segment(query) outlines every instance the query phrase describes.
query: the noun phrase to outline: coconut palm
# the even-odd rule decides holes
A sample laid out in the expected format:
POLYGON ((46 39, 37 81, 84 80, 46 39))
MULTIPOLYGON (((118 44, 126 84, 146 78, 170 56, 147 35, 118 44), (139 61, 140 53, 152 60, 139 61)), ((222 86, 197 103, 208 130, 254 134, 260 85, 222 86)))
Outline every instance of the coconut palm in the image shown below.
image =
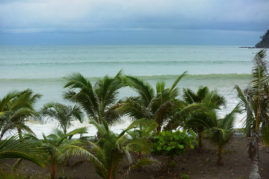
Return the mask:
POLYGON ((106 76, 102 79, 98 80, 95 84, 95 86, 92 86, 91 82, 80 74, 73 74, 67 78, 67 82, 64 87, 70 89, 65 94, 65 98, 73 102, 77 103, 83 108, 90 119, 94 119, 97 123, 101 123, 102 119, 103 119, 109 123, 111 123, 118 119, 120 115, 116 109, 118 106, 117 96, 119 92, 119 89, 123 87, 121 80, 121 71, 113 78, 106 76))
POLYGON ((233 132, 233 127, 235 118, 235 114, 239 112, 238 106, 236 106, 232 111, 223 118, 219 119, 218 118, 215 111, 211 111, 211 118, 213 126, 209 129, 208 130, 208 136, 211 142, 217 146, 217 150, 218 158, 217 163, 218 165, 222 165, 223 163, 223 147, 228 143, 232 136, 233 132))
POLYGON ((266 139, 269 139, 269 115, 269 111, 268 106, 269 108, 268 90, 269 84, 269 75, 267 69, 265 58, 266 54, 265 55, 265 50, 261 50, 263 51, 258 52, 254 59, 254 60, 256 64, 253 69, 252 72, 253 79, 250 84, 250 88, 248 90, 248 97, 250 101, 254 101, 255 104, 256 102, 255 113, 255 132, 258 136, 259 132, 259 127, 261 124, 261 130, 265 140, 264 141, 265 143, 269 143, 266 139))
POLYGON ((206 129, 211 127, 210 119, 211 115, 211 110, 215 110, 218 109, 225 104, 225 99, 216 92, 218 91, 211 91, 206 87, 200 87, 195 94, 191 89, 184 89, 184 93, 183 97, 186 104, 188 105, 197 103, 202 105, 203 107, 201 111, 201 109, 190 112, 188 116, 186 117, 185 122, 185 127, 190 128, 191 128, 197 133, 198 137, 198 146, 200 150, 202 147, 202 139, 203 133, 206 129))
MULTIPOLYGON (((132 138, 127 132, 135 129, 139 130, 140 127, 148 125, 151 126, 151 124, 149 124, 149 120, 145 120, 141 119, 135 121, 128 127, 119 134, 115 134, 115 133, 111 131, 106 121, 100 124, 95 121, 90 122, 97 128, 99 135, 97 143, 89 142, 90 148, 86 148, 84 152, 77 152, 71 148, 66 151, 70 154, 76 156, 83 156, 94 164, 96 171, 98 175, 105 179, 114 179, 118 178, 118 171, 120 167, 124 162, 126 158, 129 163, 127 169, 124 173, 124 176, 128 174, 130 170, 138 166, 148 165, 153 163, 157 163, 157 161, 153 159, 147 158, 142 158, 138 160, 133 160, 130 153, 132 151, 145 153, 149 152, 151 148, 150 141, 143 138, 132 138)), ((153 121, 150 122, 154 125, 153 121)))
POLYGON ((20 92, 13 92, 8 94, 0 101, 1 105, 1 110, 0 108, 1 114, 0 113, 1 127, 1 137, 0 135, 1 139, 7 131, 10 130, 16 129, 18 133, 20 140, 22 140, 22 135, 23 131, 33 133, 31 129, 25 124, 27 120, 31 117, 38 116, 38 113, 34 110, 33 106, 37 100, 42 96, 38 94, 34 94, 32 90, 28 89, 20 92))
POLYGON ((253 67, 252 74, 252 80, 246 90, 242 91, 239 86, 234 87, 237 89, 238 95, 241 101, 241 107, 245 110, 247 114, 245 122, 245 127, 247 134, 251 139, 249 145, 249 155, 252 160, 252 169, 251 174, 250 172, 251 177, 260 177, 258 169, 259 150, 258 146, 259 136, 260 131, 261 131, 264 144, 269 144, 269 84, 269 77, 265 59, 266 53, 265 55, 265 50, 260 50, 256 55, 254 59, 255 66, 253 67))
POLYGON ((158 123, 157 132, 158 134, 164 125, 165 122, 169 121, 170 118, 181 105, 181 101, 177 99, 178 95, 178 90, 176 86, 181 79, 187 74, 185 72, 177 78, 170 88, 166 88, 164 82, 157 82, 156 86, 156 90, 148 83, 136 77, 130 76, 125 76, 124 80, 126 84, 137 92, 138 96, 134 97, 130 97, 121 103, 121 107, 119 109, 134 119, 138 119, 143 118, 153 120, 158 123))
MULTIPOLYGON (((253 68, 252 79, 253 79, 250 84, 248 88, 243 92, 239 86, 235 86, 236 89, 238 93, 238 97, 240 98, 241 102, 241 106, 247 113, 245 125, 248 136, 255 133, 257 131, 259 131, 259 126, 262 126, 262 131, 266 132, 267 130, 268 115, 269 113, 268 104, 269 106, 268 100, 268 96, 269 76, 267 70, 265 59, 265 51, 261 50, 255 57, 254 60, 256 64, 257 65, 253 68)), ((269 135, 268 136, 269 133, 263 133, 265 138, 264 142, 266 143, 269 142, 269 140, 267 141, 266 139, 269 135)))
POLYGON ((81 141, 77 140, 70 140, 74 135, 79 134, 87 133, 87 129, 85 128, 80 128, 72 131, 66 134, 59 130, 56 130, 56 132, 47 136, 46 137, 43 133, 43 139, 39 139, 35 136, 31 134, 26 134, 24 138, 25 138, 25 141, 30 143, 36 147, 42 150, 42 151, 39 155, 39 156, 43 163, 48 169, 50 173, 50 177, 51 179, 55 179, 60 165, 63 164, 67 156, 69 156, 68 149, 72 148, 73 152, 77 152, 78 153, 84 150, 79 147, 82 145, 81 141))
POLYGON ((58 103, 49 103, 45 105, 44 106, 41 111, 41 113, 45 116, 47 116, 57 120, 59 124, 59 125, 62 129, 64 134, 67 134, 67 129, 71 126, 71 122, 75 120, 77 120, 80 122, 82 122, 83 121, 82 112, 78 106, 70 106, 58 103))

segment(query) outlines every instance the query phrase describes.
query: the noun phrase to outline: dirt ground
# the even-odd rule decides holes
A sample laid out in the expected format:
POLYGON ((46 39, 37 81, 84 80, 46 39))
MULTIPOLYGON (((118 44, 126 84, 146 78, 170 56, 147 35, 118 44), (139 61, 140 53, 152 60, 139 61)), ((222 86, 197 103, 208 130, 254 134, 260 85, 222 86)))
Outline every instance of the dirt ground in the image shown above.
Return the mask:
MULTIPOLYGON (((247 148, 247 138, 244 137, 234 136, 230 143, 225 146, 223 160, 224 158, 224 166, 217 166, 216 161, 217 157, 216 152, 216 147, 205 141, 204 142, 203 151, 192 150, 175 158, 176 164, 174 168, 167 170, 166 163, 167 165, 167 157, 163 156, 154 156, 161 162, 161 166, 157 167, 148 167, 144 169, 139 168, 130 173, 127 178, 132 179, 180 179, 182 175, 189 176, 190 179, 246 179, 248 178, 251 161, 248 159, 247 148)), ((58 174, 59 178, 78 179, 98 179, 100 178, 95 172, 94 166, 89 162, 82 162, 75 165, 71 162, 69 167, 63 167, 60 169, 58 174)), ((47 170, 39 167, 29 162, 23 162, 18 171, 32 176, 32 178, 44 178, 48 177, 47 170)), ((263 179, 269 179, 269 149, 262 146, 260 148, 260 171, 263 179)), ((14 160, 7 160, 1 163, 2 168, 6 168, 8 164, 12 164, 14 160)))

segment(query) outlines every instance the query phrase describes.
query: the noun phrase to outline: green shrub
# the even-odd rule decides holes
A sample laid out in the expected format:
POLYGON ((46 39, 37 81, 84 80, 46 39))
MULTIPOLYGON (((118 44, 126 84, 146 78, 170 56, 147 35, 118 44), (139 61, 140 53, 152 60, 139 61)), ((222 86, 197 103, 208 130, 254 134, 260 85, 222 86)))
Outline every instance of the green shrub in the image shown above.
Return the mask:
POLYGON ((180 178, 183 179, 189 179, 189 175, 185 174, 181 174, 180 178))
POLYGON ((163 131, 159 134, 154 137, 153 144, 153 152, 156 154, 162 154, 170 156, 172 159, 174 156, 186 151, 187 148, 193 149, 194 148, 194 144, 197 144, 196 136, 194 132, 190 130, 188 132, 184 130, 185 131, 179 131, 179 130, 174 132, 170 131, 163 131))

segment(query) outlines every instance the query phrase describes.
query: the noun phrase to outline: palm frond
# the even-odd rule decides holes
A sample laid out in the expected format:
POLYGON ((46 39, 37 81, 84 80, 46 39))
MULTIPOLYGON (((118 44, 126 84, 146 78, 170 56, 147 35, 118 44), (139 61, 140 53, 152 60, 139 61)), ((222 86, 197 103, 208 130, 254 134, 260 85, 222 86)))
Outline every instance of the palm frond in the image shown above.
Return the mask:
POLYGON ((171 87, 169 91, 171 93, 175 88, 181 79, 185 76, 186 76, 187 72, 186 71, 182 73, 174 82, 171 87))
POLYGON ((88 127, 80 127, 82 128, 77 128, 67 133, 66 136, 69 136, 67 137, 72 138, 74 135, 81 134, 79 135, 86 134, 88 129, 86 128, 88 127))
POLYGON ((40 150, 39 150, 29 142, 22 142, 17 139, 17 137, 11 137, 1 141, 0 142, 0 159, 13 158, 20 158, 31 161, 41 166, 42 166, 42 163, 37 156, 38 153, 40 153, 40 150))
POLYGON ((149 118, 149 120, 152 116, 152 113, 150 112, 148 108, 140 103, 141 102, 138 98, 130 97, 125 100, 125 101, 121 103, 119 108, 117 109, 119 110, 123 113, 126 114, 135 119, 145 118, 149 118))
POLYGON ((141 100, 142 100, 144 106, 148 106, 149 105, 151 101, 154 96, 154 90, 150 84, 145 82, 142 80, 136 77, 130 76, 126 76, 125 78, 125 82, 128 86, 132 88, 141 96, 141 100))

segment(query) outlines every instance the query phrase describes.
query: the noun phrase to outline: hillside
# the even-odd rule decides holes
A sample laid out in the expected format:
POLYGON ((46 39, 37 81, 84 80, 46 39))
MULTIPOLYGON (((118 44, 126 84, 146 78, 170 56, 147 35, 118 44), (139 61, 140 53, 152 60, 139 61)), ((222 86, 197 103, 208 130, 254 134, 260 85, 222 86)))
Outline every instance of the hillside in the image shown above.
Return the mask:
POLYGON ((267 30, 267 32, 261 37, 261 41, 254 46, 257 48, 269 48, 269 30, 267 30))

